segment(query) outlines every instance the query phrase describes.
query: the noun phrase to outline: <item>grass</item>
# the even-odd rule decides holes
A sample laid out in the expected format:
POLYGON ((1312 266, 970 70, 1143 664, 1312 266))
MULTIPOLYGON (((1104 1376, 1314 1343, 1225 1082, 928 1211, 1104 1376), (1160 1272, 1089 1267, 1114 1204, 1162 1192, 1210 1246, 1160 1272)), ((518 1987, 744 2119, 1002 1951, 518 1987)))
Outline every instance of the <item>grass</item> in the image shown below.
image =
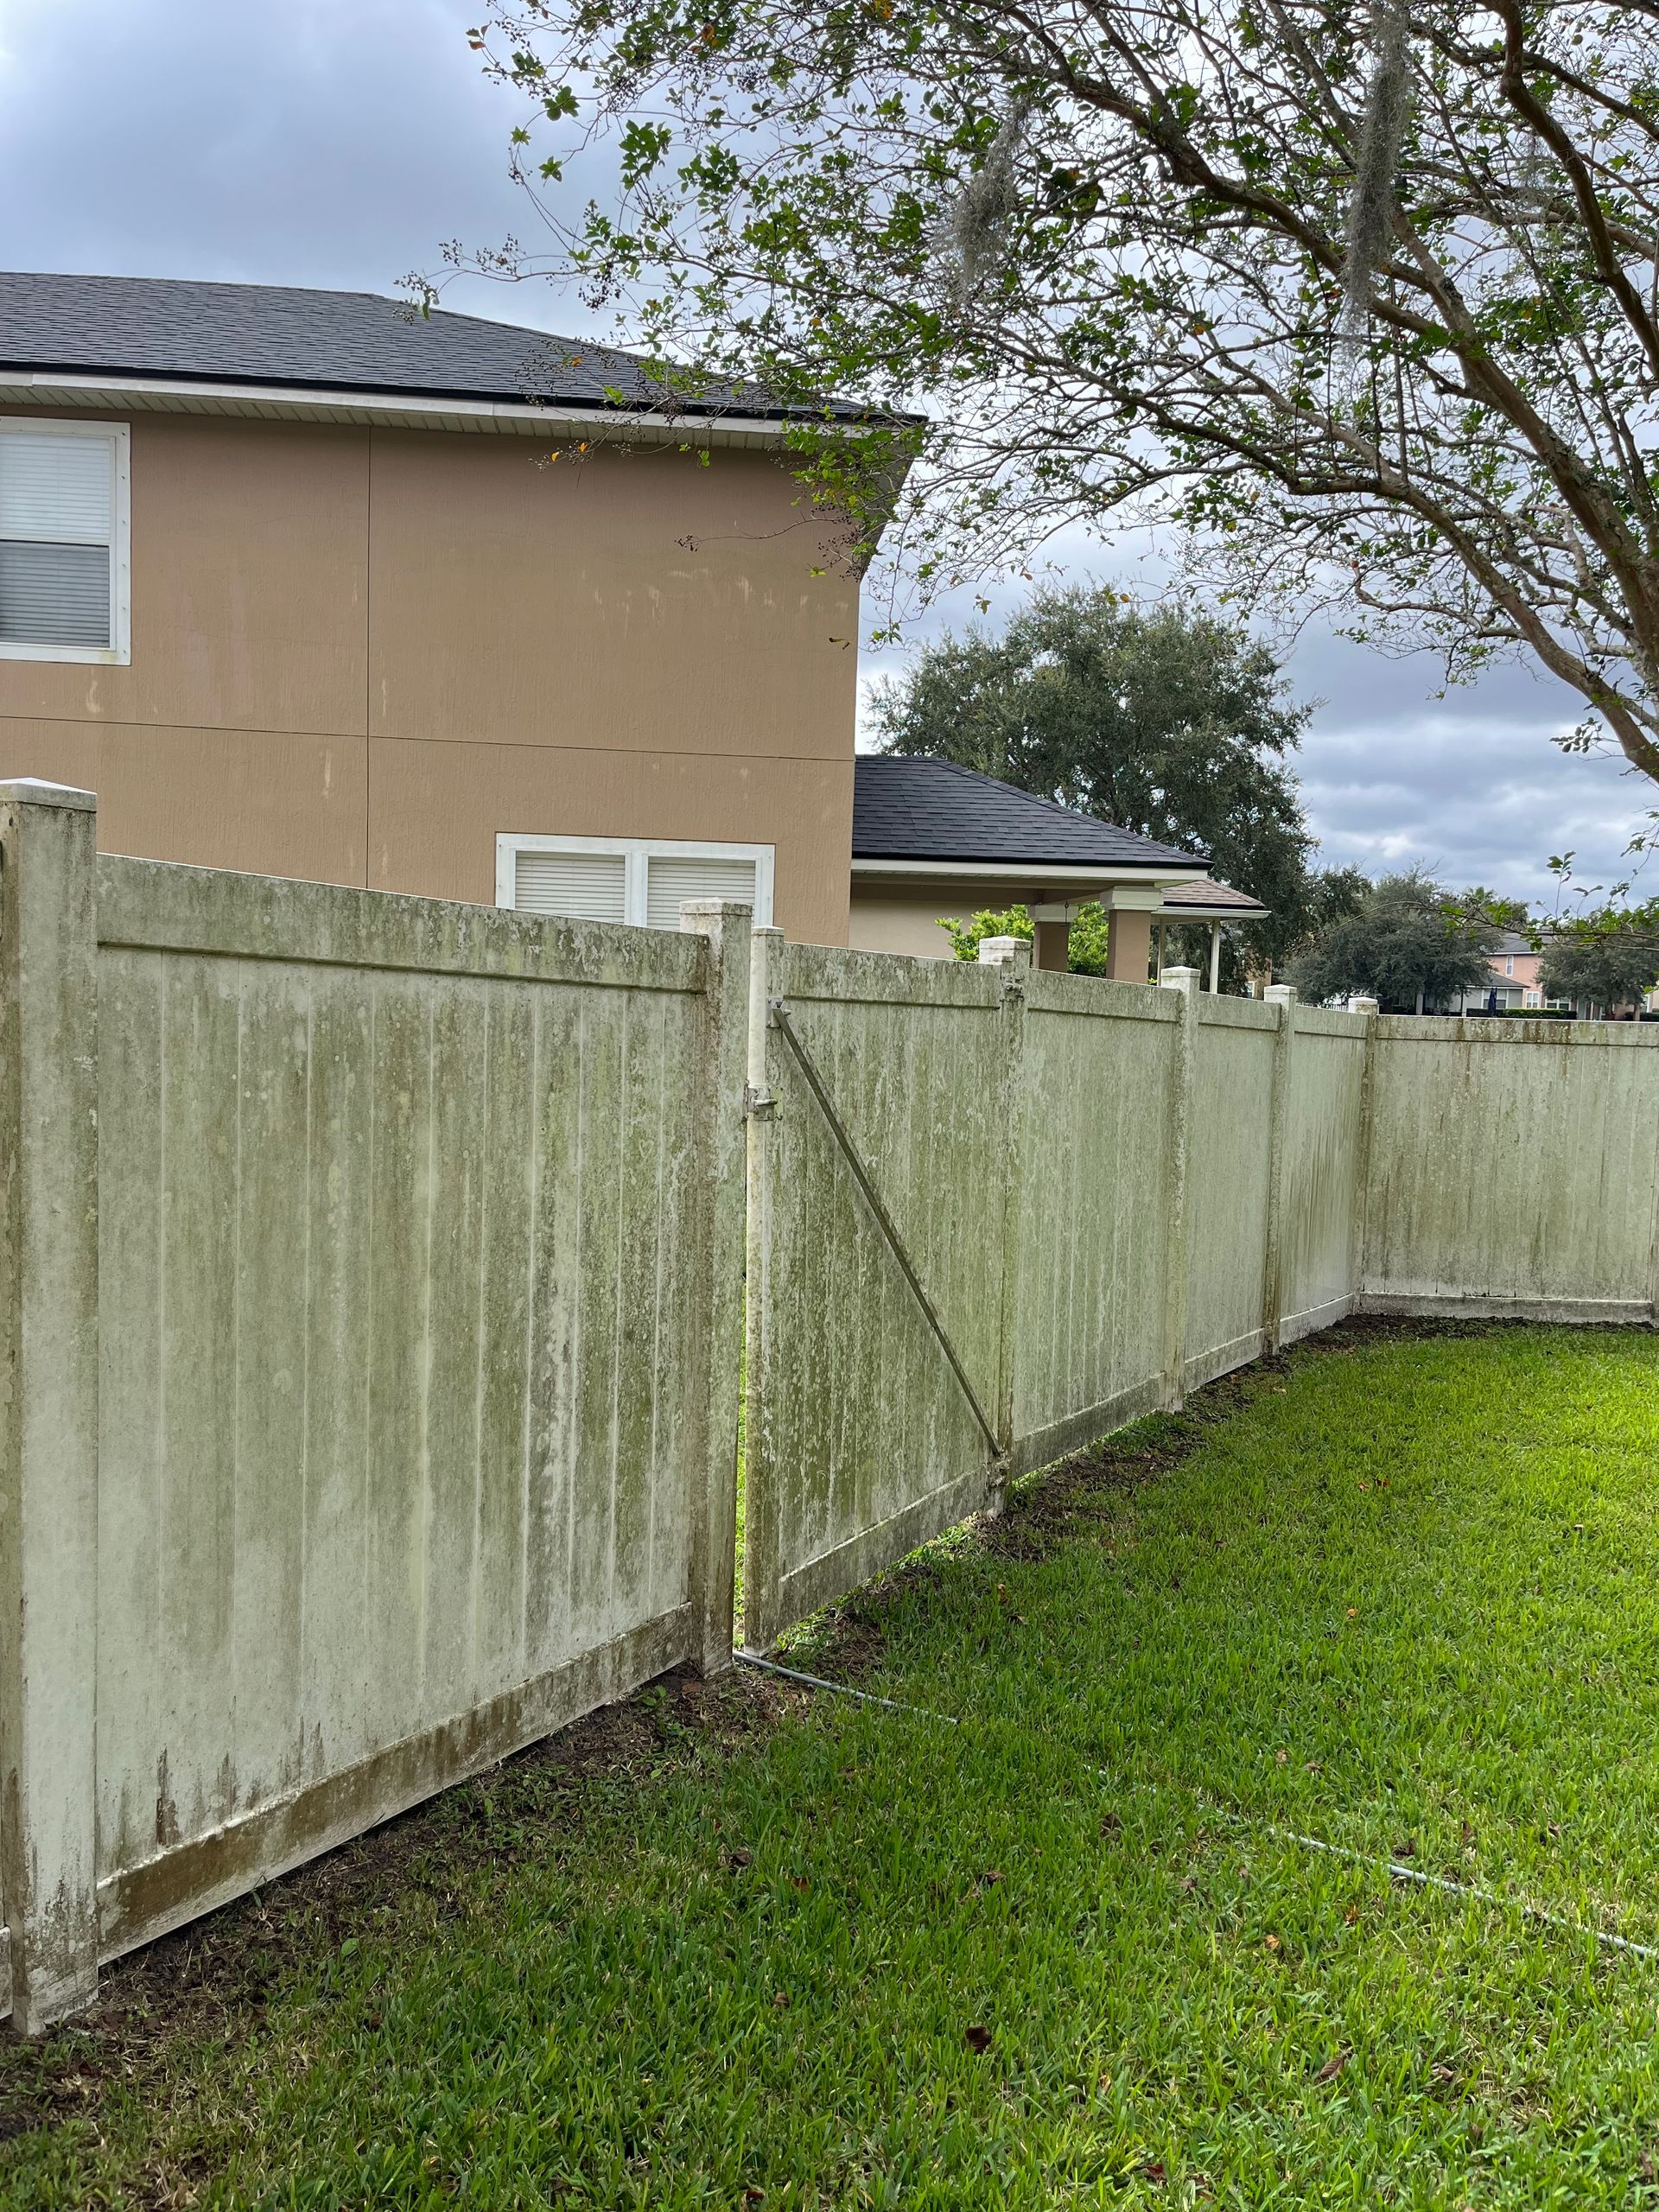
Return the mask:
POLYGON ((1647 1334, 1524 1329, 1431 1335, 1351 1332, 1245 1378, 1025 1490, 1001 1522, 956 1537, 797 1641, 802 1664, 959 1719, 958 1727, 835 1698, 791 1698, 746 1674, 717 1692, 654 1690, 613 1725, 633 1732, 586 1767, 531 1759, 404 1826, 402 1852, 302 1942, 276 1937, 317 1874, 219 1919, 220 1995, 171 2018, 147 1972, 107 2022, 5 2056, 4 2205, 775 2207, 1569 2206, 1659 2204, 1659 1967, 1529 1920, 1520 1899, 1659 1944, 1659 1343, 1647 1334), (1493 1888, 1505 1904, 1432 1894, 1284 1840, 1291 1829, 1493 1888))

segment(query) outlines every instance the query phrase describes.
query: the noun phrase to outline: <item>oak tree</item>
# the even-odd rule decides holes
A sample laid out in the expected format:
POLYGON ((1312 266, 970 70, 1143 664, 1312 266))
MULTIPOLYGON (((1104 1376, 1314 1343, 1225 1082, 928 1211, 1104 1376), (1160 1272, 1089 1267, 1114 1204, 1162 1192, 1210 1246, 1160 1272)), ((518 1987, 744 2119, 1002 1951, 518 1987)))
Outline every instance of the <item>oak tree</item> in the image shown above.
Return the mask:
MULTIPOLYGON (((1606 731, 1643 773, 1659 778, 1659 0, 500 0, 474 35, 487 62, 531 99, 514 159, 546 225, 539 243, 484 257, 497 274, 551 273, 621 308, 632 338, 698 379, 753 380, 799 410, 802 474, 866 551, 880 522, 924 588, 1021 554, 1060 524, 1174 523, 1198 569, 1240 603, 1329 607, 1357 636, 1443 647, 1454 674, 1522 648, 1580 695, 1586 745, 1606 731), (613 181, 572 213, 570 162, 607 141, 613 181), (871 413, 849 429, 817 419, 826 394, 852 393, 871 413)), ((664 365, 664 397, 689 387, 664 365)))

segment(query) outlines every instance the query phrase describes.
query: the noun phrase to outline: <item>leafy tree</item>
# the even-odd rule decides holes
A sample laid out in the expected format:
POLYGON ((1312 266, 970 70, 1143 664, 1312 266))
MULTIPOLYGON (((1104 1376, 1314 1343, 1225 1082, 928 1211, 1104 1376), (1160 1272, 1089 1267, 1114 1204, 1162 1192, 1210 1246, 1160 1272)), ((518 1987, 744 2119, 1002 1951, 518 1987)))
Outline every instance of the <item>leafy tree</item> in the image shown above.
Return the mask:
MULTIPOLYGON (((980 943, 985 938, 1007 935, 1027 940, 1034 938, 1034 927, 1026 906, 1017 904, 1004 911, 980 910, 965 921, 942 917, 939 926, 948 932, 955 958, 976 962, 980 943)), ((1100 902, 1084 902, 1071 925, 1068 939, 1070 972, 1103 976, 1106 975, 1109 919, 1100 902)))
POLYGON ((480 257, 499 276, 545 271, 618 307, 635 341, 688 361, 693 375, 752 378, 801 410, 802 466, 863 554, 893 510, 895 475, 915 459, 892 534, 925 588, 1022 553, 1062 522, 1173 521, 1226 594, 1340 609, 1356 636, 1440 644, 1457 674, 1506 649, 1528 651, 1585 702, 1584 744, 1604 726, 1641 772, 1659 778, 1659 6, 1577 0, 497 0, 474 39, 489 66, 534 100, 513 157, 541 208, 546 247, 480 257), (549 194, 569 151, 613 130, 617 191, 568 219, 549 194), (878 410, 925 407, 933 425, 823 420, 833 391, 878 410))
POLYGON ((1539 975, 1548 996, 1606 1009, 1638 1003, 1659 978, 1659 930, 1651 913, 1630 914, 1613 911, 1584 916, 1557 927, 1545 944, 1539 975))
POLYGON ((1204 615, 1127 606, 1110 590, 1075 588, 1039 592, 998 636, 976 628, 925 648, 903 677, 877 690, 873 719, 887 751, 950 760, 1168 844, 1206 849, 1215 874, 1261 899, 1273 911, 1250 934, 1253 948, 1274 958, 1307 927, 1310 844, 1294 781, 1284 763, 1299 741, 1309 710, 1289 702, 1273 655, 1236 628, 1204 615))
POLYGON ((1459 912, 1482 917, 1505 931, 1526 932, 1532 927, 1529 907, 1525 901, 1510 899, 1484 886, 1474 885, 1458 893, 1452 904, 1459 912))
POLYGON ((1501 942, 1501 931, 1484 918, 1462 915, 1446 891, 1419 869, 1382 878, 1371 887, 1358 910, 1332 923, 1291 963, 1290 978, 1302 997, 1316 1002, 1353 995, 1374 995, 1385 1011, 1423 1012, 1488 979, 1491 972, 1486 957, 1501 942))

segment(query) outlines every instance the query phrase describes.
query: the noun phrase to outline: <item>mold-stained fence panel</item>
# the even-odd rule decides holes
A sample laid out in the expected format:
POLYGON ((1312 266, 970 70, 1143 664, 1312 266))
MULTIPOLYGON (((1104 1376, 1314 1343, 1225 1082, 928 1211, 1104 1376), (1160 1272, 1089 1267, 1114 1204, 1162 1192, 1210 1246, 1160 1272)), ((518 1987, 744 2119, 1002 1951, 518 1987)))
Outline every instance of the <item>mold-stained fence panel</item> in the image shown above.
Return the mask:
POLYGON ((1275 1338, 1279 1345, 1336 1323, 1353 1310, 1357 1297, 1361 1213, 1358 1199, 1364 1142, 1368 1019, 1365 1014, 1306 1008, 1295 1006, 1287 1065, 1281 1214, 1274 1279, 1268 1288, 1275 1338))
POLYGON ((1274 1093, 1281 1079, 1281 1009, 1255 1002, 1205 995, 1198 999, 1187 1137, 1186 1280, 1184 1388, 1190 1390, 1258 1356, 1264 1345, 1270 1213, 1275 1174, 1274 1093))
POLYGON ((1363 1302, 1370 1310, 1528 1315, 1566 1319, 1646 1320, 1653 1311, 1656 1171, 1659 1158, 1659 1029, 1637 1024, 1438 1019, 1382 1016, 1376 1024, 1366 1201, 1363 1302))
POLYGON ((878 1197, 980 1404, 995 1428, 1001 1389, 1004 1218, 1013 1156, 1008 1123, 1009 1019, 1001 969, 785 944, 776 931, 755 933, 756 1015, 752 1033, 743 1634, 748 1646, 764 1649, 782 1629, 987 1503, 998 1481, 995 1457, 968 1393, 867 1196, 801 1058, 768 1007, 776 1001, 878 1197))
POLYGON ((1014 1310, 1014 1471, 1037 1466, 1161 1404, 1168 1394, 1166 1291, 1173 1229, 1181 1005, 1177 991, 1039 971, 1028 976, 1020 1078, 1022 1103, 1014 1310))
POLYGON ((85 1821, 96 1834, 96 1955, 112 1957, 396 1812, 678 1662, 728 1659, 742 1270, 742 1090, 748 910, 697 909, 683 935, 573 924, 431 901, 105 858, 96 861, 97 1026, 83 1032, 97 1076, 98 1438, 95 1544, 97 1750, 85 1821))

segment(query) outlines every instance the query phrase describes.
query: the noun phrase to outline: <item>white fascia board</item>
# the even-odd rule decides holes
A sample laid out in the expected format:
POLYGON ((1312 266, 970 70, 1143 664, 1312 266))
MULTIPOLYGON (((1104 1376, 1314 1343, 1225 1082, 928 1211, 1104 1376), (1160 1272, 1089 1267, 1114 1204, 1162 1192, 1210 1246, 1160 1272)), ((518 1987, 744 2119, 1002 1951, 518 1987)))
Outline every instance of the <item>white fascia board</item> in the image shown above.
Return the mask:
POLYGON ((0 369, 0 406, 42 404, 363 423, 529 435, 575 432, 601 433, 661 444, 779 447, 788 427, 784 418, 718 414, 669 415, 655 411, 470 399, 403 392, 300 390, 285 386, 0 369))
POLYGON ((1166 885, 1202 880, 1206 870, 1198 864, 1182 869, 1167 864, 1153 867, 1088 867, 1053 861, 982 862, 968 860, 938 861, 854 857, 850 870, 855 880, 909 877, 920 880, 944 879, 968 882, 982 880, 1062 886, 1166 885))

